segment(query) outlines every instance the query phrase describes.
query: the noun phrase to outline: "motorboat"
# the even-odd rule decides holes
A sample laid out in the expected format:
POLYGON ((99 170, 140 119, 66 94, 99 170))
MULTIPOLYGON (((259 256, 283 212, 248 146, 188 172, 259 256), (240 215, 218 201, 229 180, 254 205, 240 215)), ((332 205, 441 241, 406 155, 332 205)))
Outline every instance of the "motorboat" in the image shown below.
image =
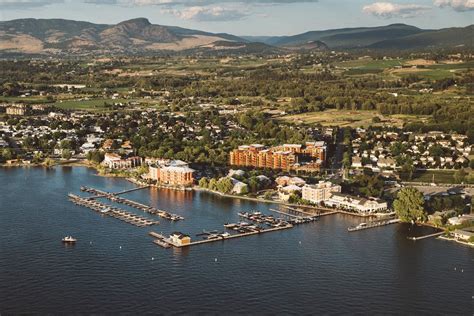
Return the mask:
POLYGON ((63 238, 62 241, 62 242, 67 243, 74 243, 78 240, 76 239, 71 236, 67 236, 63 238))

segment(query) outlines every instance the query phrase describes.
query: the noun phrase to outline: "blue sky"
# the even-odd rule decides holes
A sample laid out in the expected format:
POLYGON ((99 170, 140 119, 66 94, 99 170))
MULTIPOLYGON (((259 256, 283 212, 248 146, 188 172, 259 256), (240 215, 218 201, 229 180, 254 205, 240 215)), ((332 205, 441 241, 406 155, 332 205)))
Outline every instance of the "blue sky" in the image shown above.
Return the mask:
POLYGON ((89 21, 97 23, 114 23, 137 17, 146 17, 154 24, 174 25, 214 32, 224 32, 240 35, 291 35, 307 31, 346 27, 387 25, 393 23, 404 23, 424 28, 440 28, 454 26, 465 26, 474 23, 474 0, 405 0, 389 1, 349 0, 198 0, 0 0, 0 20, 8 20, 22 18, 60 18, 89 21))

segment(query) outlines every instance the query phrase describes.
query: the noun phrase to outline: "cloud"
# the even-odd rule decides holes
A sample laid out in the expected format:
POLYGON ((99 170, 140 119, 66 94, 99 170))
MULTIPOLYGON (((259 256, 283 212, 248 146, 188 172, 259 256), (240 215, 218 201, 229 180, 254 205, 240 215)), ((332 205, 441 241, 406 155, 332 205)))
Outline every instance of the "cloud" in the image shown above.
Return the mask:
POLYGON ((0 0, 0 9, 13 9, 11 10, 20 9, 27 9, 45 6, 52 4, 65 2, 62 0, 0 0))
POLYGON ((228 3, 253 4, 282 4, 305 3, 315 3, 320 0, 86 0, 84 1, 89 3, 112 4, 119 4, 127 6, 141 6, 164 5, 172 6, 179 5, 193 7, 200 7, 208 5, 220 5, 228 3))
POLYGON ((469 11, 474 10, 474 0, 435 0, 434 3, 437 6, 442 8, 445 7, 450 7, 457 11, 463 12, 464 11, 469 11))
POLYGON ((227 8, 220 6, 208 7, 196 6, 191 7, 187 7, 181 10, 177 9, 166 9, 160 10, 164 13, 171 14, 181 19, 187 20, 204 21, 224 21, 239 20, 247 16, 248 14, 245 10, 234 8, 227 8))
POLYGON ((118 4, 118 0, 84 0, 85 3, 92 4, 118 4))
POLYGON ((376 2, 369 5, 364 6, 362 10, 364 13, 374 15, 374 16, 386 18, 401 17, 405 18, 414 17, 431 9, 431 7, 422 5, 412 4, 398 4, 387 2, 376 2))

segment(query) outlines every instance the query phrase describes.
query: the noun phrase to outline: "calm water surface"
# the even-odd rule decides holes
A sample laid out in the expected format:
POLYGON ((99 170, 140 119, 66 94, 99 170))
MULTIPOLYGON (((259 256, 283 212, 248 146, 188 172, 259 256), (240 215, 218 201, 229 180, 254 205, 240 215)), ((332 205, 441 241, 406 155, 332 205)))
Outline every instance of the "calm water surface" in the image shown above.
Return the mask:
POLYGON ((135 186, 125 180, 97 177, 89 168, 0 169, 0 313, 154 313, 177 314, 189 313, 314 314, 447 314, 474 315, 474 249, 433 238, 415 242, 407 240, 406 236, 424 233, 413 230, 407 225, 396 225, 352 233, 347 233, 347 227, 362 220, 348 216, 336 215, 323 218, 318 222, 283 231, 182 249, 163 249, 153 244, 147 233, 152 230, 168 234, 177 230, 193 235, 204 230, 223 230, 222 223, 238 220, 237 211, 259 210, 268 214, 269 204, 222 198, 205 193, 177 192, 165 190, 148 189, 127 193, 126 197, 183 215, 185 220, 175 224, 162 219, 160 225, 149 228, 138 228, 75 205, 67 200, 67 192, 80 193, 81 184, 109 191, 120 191, 135 186), (67 247, 61 243, 61 238, 70 233, 79 240, 76 245, 67 247))

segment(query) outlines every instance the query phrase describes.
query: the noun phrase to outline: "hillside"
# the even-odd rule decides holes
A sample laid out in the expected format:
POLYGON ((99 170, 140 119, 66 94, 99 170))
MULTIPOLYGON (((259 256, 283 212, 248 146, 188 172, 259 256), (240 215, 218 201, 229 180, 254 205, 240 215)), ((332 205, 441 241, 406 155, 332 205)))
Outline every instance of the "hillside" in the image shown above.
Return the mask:
POLYGON ((119 23, 115 25, 110 25, 59 19, 24 19, 0 22, 0 53, 38 54, 53 54, 126 53, 144 53, 164 51, 182 51, 200 47, 218 41, 232 41, 247 42, 243 39, 229 34, 217 34, 177 27, 157 25, 151 24, 146 18, 138 18, 119 23))
POLYGON ((395 39, 378 42, 370 45, 370 48, 381 49, 412 49, 431 48, 454 47, 474 47, 474 24, 463 28, 450 28, 439 30, 420 33, 395 39))
POLYGON ((60 19, 22 19, 0 22, 0 56, 12 56, 26 54, 37 55, 144 54, 174 53, 239 54, 265 54, 286 53, 297 50, 306 51, 324 51, 330 49, 387 49, 396 50, 433 48, 474 47, 474 25, 463 28, 450 28, 438 30, 425 30, 403 24, 392 24, 387 26, 347 28, 307 32, 292 36, 251 36, 241 37, 224 33, 213 33, 171 26, 153 24, 144 18, 136 18, 112 25, 60 19))
POLYGON ((403 24, 392 24, 387 26, 375 27, 348 28, 318 31, 312 31, 290 36, 262 37, 255 37, 249 36, 244 38, 248 40, 259 40, 267 44, 282 47, 294 48, 297 47, 304 47, 307 43, 319 41, 327 45, 329 49, 355 49, 359 48, 382 49, 394 49, 398 50, 430 48, 431 47, 446 48, 464 46, 470 47, 474 46, 474 27, 473 25, 462 28, 449 28, 437 30, 424 30, 416 27, 403 24))

